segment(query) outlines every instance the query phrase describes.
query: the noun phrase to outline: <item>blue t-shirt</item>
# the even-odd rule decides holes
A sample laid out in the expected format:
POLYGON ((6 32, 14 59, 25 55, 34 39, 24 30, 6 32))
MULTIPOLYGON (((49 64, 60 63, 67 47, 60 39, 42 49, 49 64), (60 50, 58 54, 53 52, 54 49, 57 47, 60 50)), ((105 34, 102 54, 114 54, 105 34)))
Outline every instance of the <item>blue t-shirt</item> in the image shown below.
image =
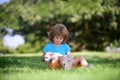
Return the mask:
POLYGON ((66 53, 69 52, 71 50, 70 46, 66 43, 64 43, 60 45, 57 46, 55 45, 51 42, 50 42, 46 44, 43 49, 43 52, 48 52, 59 53, 64 55, 68 54, 66 53))

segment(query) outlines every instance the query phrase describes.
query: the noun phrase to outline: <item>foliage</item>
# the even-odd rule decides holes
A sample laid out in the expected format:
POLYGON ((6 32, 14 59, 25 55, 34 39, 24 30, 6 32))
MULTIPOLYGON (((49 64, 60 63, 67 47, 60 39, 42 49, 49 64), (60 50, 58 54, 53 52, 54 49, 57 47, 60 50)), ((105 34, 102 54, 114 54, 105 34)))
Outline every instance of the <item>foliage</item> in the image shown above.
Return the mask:
POLYGON ((47 67, 47 63, 42 62, 40 59, 41 54, 7 54, 1 55, 0 60, 0 79, 3 80, 15 80, 13 79, 22 80, 41 80, 39 79, 46 80, 61 80, 65 79, 72 80, 97 80, 95 79, 99 80, 103 79, 104 80, 119 80, 120 66, 120 57, 119 53, 110 53, 112 54, 101 52, 76 52, 78 53, 74 53, 73 52, 74 56, 83 55, 85 56, 89 63, 95 64, 93 68, 88 68, 84 67, 74 68, 69 70, 59 69, 61 70, 55 69, 57 70, 52 70, 47 67))
MULTIPOLYGON (((3 28, 9 27, 15 29, 15 31, 20 31, 24 33, 26 38, 26 42, 30 43, 34 42, 33 41, 42 39, 44 41, 42 38, 43 37, 47 37, 47 32, 50 28, 50 27, 56 23, 62 23, 66 25, 70 32, 71 33, 69 43, 71 46, 73 51, 81 50, 85 49, 92 50, 104 50, 105 47, 111 43, 115 44, 114 43, 115 40, 119 45, 120 36, 119 38, 120 32, 120 7, 119 0, 11 0, 10 3, 0 5, 0 27, 3 28), (30 41, 29 42, 28 36, 32 34, 35 37, 30 41)), ((28 43, 24 44, 26 45, 28 43)), ((32 50, 35 51, 37 50, 32 50)))

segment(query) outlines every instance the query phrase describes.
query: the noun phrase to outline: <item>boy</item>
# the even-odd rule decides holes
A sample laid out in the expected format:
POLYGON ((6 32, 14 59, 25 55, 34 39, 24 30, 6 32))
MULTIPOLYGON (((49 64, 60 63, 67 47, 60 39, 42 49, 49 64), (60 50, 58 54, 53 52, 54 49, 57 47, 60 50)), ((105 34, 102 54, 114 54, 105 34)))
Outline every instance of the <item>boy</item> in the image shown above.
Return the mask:
POLYGON ((71 54, 70 50, 71 50, 70 46, 66 43, 67 40, 69 35, 69 31, 67 29, 65 25, 61 24, 56 24, 56 25, 52 27, 49 33, 49 38, 50 42, 49 42, 45 45, 43 49, 43 53, 41 57, 41 60, 44 61, 45 61, 45 54, 49 54, 51 56, 51 60, 55 60, 54 61, 50 61, 48 62, 48 66, 51 68, 61 68, 70 69, 71 67, 84 66, 88 66, 88 63, 84 57, 82 56, 77 57, 73 59, 73 56, 71 54), (53 57, 54 54, 58 53, 59 53, 63 55, 64 56, 61 56, 53 57))

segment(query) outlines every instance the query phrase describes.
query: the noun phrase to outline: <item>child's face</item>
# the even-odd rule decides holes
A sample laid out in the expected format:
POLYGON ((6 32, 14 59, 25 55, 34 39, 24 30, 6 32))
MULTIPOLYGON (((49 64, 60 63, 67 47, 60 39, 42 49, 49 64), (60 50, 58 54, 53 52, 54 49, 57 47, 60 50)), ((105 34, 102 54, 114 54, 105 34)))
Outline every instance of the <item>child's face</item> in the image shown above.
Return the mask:
POLYGON ((63 36, 54 36, 54 43, 55 45, 59 45, 63 42, 64 38, 63 36))

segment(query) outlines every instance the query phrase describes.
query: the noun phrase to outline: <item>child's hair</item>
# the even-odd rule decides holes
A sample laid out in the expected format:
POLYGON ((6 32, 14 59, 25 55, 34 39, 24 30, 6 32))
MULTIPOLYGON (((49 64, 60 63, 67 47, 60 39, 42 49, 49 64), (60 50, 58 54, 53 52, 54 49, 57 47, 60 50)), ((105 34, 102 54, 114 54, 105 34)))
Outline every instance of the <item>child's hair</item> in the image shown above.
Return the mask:
POLYGON ((68 38, 69 34, 69 32, 66 27, 65 25, 61 24, 56 24, 56 25, 52 27, 49 33, 49 38, 52 43, 54 41, 53 37, 54 39, 54 36, 63 36, 64 38, 63 42, 62 43, 66 42, 68 38))

